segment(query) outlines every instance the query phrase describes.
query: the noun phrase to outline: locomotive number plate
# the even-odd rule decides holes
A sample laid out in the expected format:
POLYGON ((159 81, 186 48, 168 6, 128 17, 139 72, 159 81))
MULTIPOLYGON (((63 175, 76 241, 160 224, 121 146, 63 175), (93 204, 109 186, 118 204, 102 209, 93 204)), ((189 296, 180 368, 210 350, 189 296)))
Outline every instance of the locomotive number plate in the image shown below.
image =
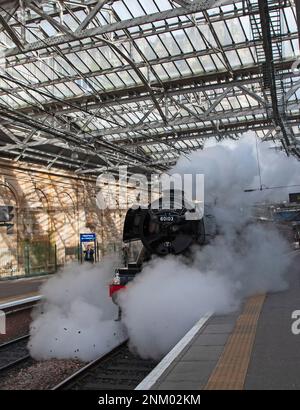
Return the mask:
POLYGON ((164 215, 166 216, 160 216, 159 220, 161 221, 159 222, 173 222, 174 220, 174 216, 170 216, 164 215))

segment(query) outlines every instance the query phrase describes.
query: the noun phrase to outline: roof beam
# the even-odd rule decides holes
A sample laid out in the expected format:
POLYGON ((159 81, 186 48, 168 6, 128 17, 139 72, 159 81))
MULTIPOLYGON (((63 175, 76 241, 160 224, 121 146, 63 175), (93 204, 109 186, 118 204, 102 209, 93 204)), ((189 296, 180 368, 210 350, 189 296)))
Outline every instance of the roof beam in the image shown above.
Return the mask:
MULTIPOLYGON (((36 141, 28 142, 22 141, 18 143, 14 144, 7 144, 3 146, 0 146, 0 152, 6 152, 17 149, 26 149, 32 147, 44 145, 49 143, 49 141, 45 139, 44 141, 36 141)), ((55 139, 50 142, 53 143, 60 141, 56 139, 55 139)))
MULTIPOLYGON (((143 61, 136 63, 135 64, 138 69, 146 67, 149 64, 153 65, 179 61, 183 59, 187 59, 196 57, 200 58, 207 55, 212 55, 217 51, 214 49, 195 51, 187 53, 153 59, 147 63, 143 61)), ((31 85, 32 89, 37 89, 41 87, 46 87, 66 82, 78 80, 78 79, 82 78, 79 74, 61 77, 55 79, 32 84, 31 85)), ((121 71, 126 71, 131 68, 131 64, 123 64, 125 65, 105 69, 92 71, 90 72, 84 73, 84 78, 91 78, 99 76, 113 73, 117 73, 121 71)), ((259 43, 252 41, 248 42, 238 43, 231 45, 223 46, 224 52, 227 52, 235 50, 239 50, 254 46, 259 43)), ((288 39, 292 39, 297 38, 298 33, 291 33, 284 35, 280 38, 276 38, 273 42, 285 41, 288 39)), ((14 88, 13 91, 16 92, 21 91, 21 88, 14 88)), ((2 93, 0 95, 3 95, 3 91, 2 93)), ((9 67, 9 64, 6 66, 9 67)), ((20 62, 20 66, 22 65, 20 62)))
POLYGON ((104 5, 110 1, 111 0, 98 0, 97 4, 96 4, 90 12, 81 23, 75 31, 75 33, 77 33, 85 29, 94 18, 104 5))
POLYGON ((171 0, 174 4, 174 2, 183 7, 188 11, 192 13, 194 13, 199 10, 197 9, 202 6, 202 10, 207 9, 218 6, 222 4, 227 3, 226 1, 219 0, 192 0, 194 1, 188 0, 171 0))
POLYGON ((47 134, 60 139, 64 142, 67 141, 73 146, 82 147, 87 147, 100 153, 104 150, 114 153, 118 152, 123 158, 129 158, 143 162, 147 162, 147 159, 142 156, 127 149, 121 147, 117 147, 112 143, 104 139, 97 139, 97 141, 89 142, 84 139, 82 134, 78 135, 66 130, 57 129, 47 126, 43 123, 31 117, 21 113, 16 113, 15 110, 11 109, 0 104, 1 111, 0 112, 0 116, 11 120, 16 123, 22 124, 26 124, 33 129, 39 130, 44 132, 47 134))
MULTIPOLYGON (((12 8, 10 9, 8 13, 6 13, 3 17, 6 23, 10 23, 10 22, 11 18, 15 13, 19 7, 19 3, 17 1, 16 3, 11 5, 12 8)), ((0 33, 4 30, 4 26, 0 27, 0 33)), ((9 24, 10 28, 12 26, 9 24)))
MULTIPOLYGON (((226 133, 237 135, 246 132, 250 129, 254 131, 263 130, 269 130, 270 128, 274 129, 274 124, 271 119, 263 119, 265 120, 255 119, 242 121, 238 121, 222 124, 223 131, 217 132, 215 126, 206 126, 208 127, 198 126, 190 127, 184 130, 179 130, 175 133, 171 131, 166 132, 162 134, 157 134, 155 140, 152 139, 150 135, 146 137, 136 136, 135 138, 127 139, 121 138, 113 142, 116 144, 126 146, 126 145, 135 146, 140 146, 157 145, 157 138, 160 138, 160 143, 164 145, 164 141, 177 142, 189 140, 207 139, 213 137, 221 138, 220 137, 226 138, 226 133)), ((295 122, 299 120, 300 116, 295 118, 295 122)))
MULTIPOLYGON (((267 115, 265 107, 261 107, 251 108, 252 107, 244 109, 237 109, 217 112, 211 114, 207 116, 204 114, 199 114, 197 119, 191 116, 178 117, 174 120, 168 121, 168 126, 173 126, 173 127, 185 125, 190 124, 197 122, 218 121, 226 119, 239 118, 250 116, 259 115, 267 115)), ((104 130, 100 130, 92 133, 93 136, 98 137, 108 136, 133 132, 153 130, 157 128, 164 128, 165 124, 161 121, 154 121, 146 123, 135 125, 128 127, 115 127, 104 130)))
POLYGON ((27 3, 27 7, 28 7, 43 18, 43 19, 47 21, 54 27, 59 31, 64 33, 67 35, 69 35, 74 38, 73 39, 73 41, 75 37, 73 33, 73 32, 64 25, 60 23, 56 20, 45 13, 44 14, 43 10, 36 6, 33 1, 29 0, 25 3, 27 3))
POLYGON ((266 105, 266 101, 262 98, 256 93, 252 91, 247 87, 243 85, 239 85, 238 88, 239 88, 243 91, 261 104, 265 106, 266 105))
POLYGON ((146 88, 155 106, 164 122, 165 123, 167 123, 167 119, 161 108, 159 103, 151 86, 140 69, 136 66, 135 62, 129 57, 117 46, 112 42, 103 38, 102 37, 102 41, 103 41, 125 60, 131 67, 135 72, 146 88))
MULTIPOLYGON (((181 7, 168 10, 126 20, 89 29, 79 31, 76 35, 76 40, 82 40, 89 37, 93 38, 93 37, 126 29, 133 27, 156 22, 159 21, 170 19, 181 16, 186 14, 186 9, 181 7)), ((43 49, 49 47, 57 46, 74 41, 73 34, 65 34, 40 40, 26 45, 22 51, 22 53, 26 53, 43 49)), ((8 57, 19 55, 21 51, 17 48, 14 48, 7 50, 6 55, 8 57)), ((207 8, 204 4, 196 4, 194 12, 201 11, 207 8)), ((222 4, 232 4, 235 0, 225 0, 222 4)))
POLYGON ((191 1, 187 0, 170 0, 174 3, 176 3, 181 6, 186 8, 187 10, 191 5, 192 4, 191 1))
POLYGON ((232 87, 228 86, 224 91, 208 108, 205 112, 204 114, 204 118, 207 118, 214 110, 218 105, 227 95, 232 89, 232 87))
POLYGON ((300 0, 294 0, 296 8, 296 15, 298 31, 299 41, 299 48, 300 46, 300 0))
POLYGON ((0 13, 0 23, 3 28, 6 32, 7 34, 15 44, 17 46, 16 48, 19 52, 23 50, 24 48, 24 46, 13 29, 10 26, 3 16, 0 13))
MULTIPOLYGON (((242 69, 235 70, 233 78, 225 71, 221 72, 204 74, 181 78, 163 82, 164 92, 156 91, 156 98, 158 99, 165 95, 178 95, 184 93, 226 88, 229 86, 251 84, 259 82, 260 75, 260 68, 255 65, 242 69)), ((147 90, 144 85, 140 85, 133 87, 128 87, 124 89, 114 90, 103 93, 98 93, 100 100, 92 95, 86 95, 78 97, 69 98, 64 101, 52 101, 44 103, 44 108, 54 112, 60 112, 64 114, 72 113, 78 111, 95 109, 100 106, 106 107, 145 100, 147 90)), ((290 69, 292 60, 287 60, 275 65, 276 69, 284 70, 285 69, 290 69)), ((20 112, 34 112, 31 107, 25 107, 17 110, 20 112)), ((290 78, 293 74, 286 75, 290 78)), ((34 111, 38 114, 39 110, 34 111)), ((156 87, 156 84, 151 85, 156 87)))
MULTIPOLYGON (((162 160, 156 160, 154 159, 150 161, 148 159, 147 165, 140 163, 135 163, 131 164, 131 167, 140 167, 147 170, 153 171, 153 168, 157 168, 157 166, 175 164, 177 158, 173 158, 167 159, 166 158, 162 160)), ((119 169, 119 165, 118 165, 114 167, 98 167, 83 169, 85 170, 79 169, 75 171, 75 173, 80 175, 85 174, 97 174, 105 172, 103 171, 107 171, 111 170, 111 171, 119 169)))
MULTIPOLYGON (((164 26, 157 27, 150 25, 143 29, 131 34, 132 40, 143 38, 157 34, 161 34, 175 31, 181 29, 195 27, 195 23, 200 24, 204 23, 205 19, 197 15, 197 19, 188 19, 184 21, 176 22, 176 21, 164 26)), ((11 58, 6 67, 10 67, 36 61, 40 58, 52 57, 58 55, 54 51, 47 49, 43 51, 39 52, 39 56, 31 54, 18 55, 18 58, 11 58)), ((221 15, 216 14, 210 17, 210 21, 213 23, 223 21, 227 21, 235 18, 253 14, 254 12, 249 10, 245 11, 238 3, 234 12, 229 12, 225 10, 221 15)), ((72 47, 68 42, 65 45, 64 53, 73 52, 77 52, 97 48, 102 45, 100 42, 96 42, 93 37, 89 39, 91 41, 77 44, 72 44, 72 47)), ((117 41, 120 43, 125 42, 128 40, 127 36, 118 33, 117 41)), ((52 18, 56 17, 58 13, 48 13, 52 18)), ((29 19, 26 24, 29 24, 36 19, 29 19)), ((14 27, 17 25, 10 22, 10 27, 14 27)), ((286 39, 289 38, 289 33, 286 33, 286 39)), ((284 4, 277 7, 284 8, 284 4)), ((296 37, 299 35, 296 32, 296 37)), ((97 2, 93 2, 94 5, 97 2)), ((249 44, 250 47, 251 42, 249 44)))

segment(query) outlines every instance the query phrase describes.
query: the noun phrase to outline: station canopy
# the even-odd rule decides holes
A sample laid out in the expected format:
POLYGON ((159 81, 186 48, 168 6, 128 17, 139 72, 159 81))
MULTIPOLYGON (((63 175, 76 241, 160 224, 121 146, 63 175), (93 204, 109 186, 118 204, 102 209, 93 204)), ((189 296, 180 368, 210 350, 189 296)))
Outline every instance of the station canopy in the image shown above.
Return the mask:
POLYGON ((206 1, 202 0, 48 0, 0 0, 0 156, 26 162, 70 170, 76 174, 94 176, 105 170, 114 170, 120 165, 127 165, 132 170, 164 170, 175 164, 178 157, 196 149, 201 149, 208 138, 237 140, 247 131, 254 131, 261 140, 270 140, 275 148, 300 158, 299 109, 300 85, 299 28, 300 2, 285 0, 206 1))

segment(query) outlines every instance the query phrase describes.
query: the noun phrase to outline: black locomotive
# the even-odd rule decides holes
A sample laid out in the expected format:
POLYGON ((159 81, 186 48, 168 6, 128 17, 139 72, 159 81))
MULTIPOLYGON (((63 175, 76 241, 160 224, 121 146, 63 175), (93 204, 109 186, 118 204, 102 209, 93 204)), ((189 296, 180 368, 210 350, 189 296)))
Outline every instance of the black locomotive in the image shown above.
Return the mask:
POLYGON ((198 204, 192 201, 188 201, 182 192, 172 190, 162 195, 146 207, 133 207, 128 210, 125 218, 123 234, 123 242, 126 244, 136 241, 140 241, 142 245, 141 250, 137 258, 134 262, 129 262, 126 256, 126 245, 124 249, 125 256, 124 259, 124 267, 117 269, 110 287, 110 296, 116 301, 116 292, 126 287, 127 283, 134 279, 137 274, 141 272, 143 263, 148 260, 154 255, 161 257, 172 254, 174 255, 187 254, 193 245, 204 246, 216 233, 216 225, 215 220, 208 207, 202 207, 198 204))

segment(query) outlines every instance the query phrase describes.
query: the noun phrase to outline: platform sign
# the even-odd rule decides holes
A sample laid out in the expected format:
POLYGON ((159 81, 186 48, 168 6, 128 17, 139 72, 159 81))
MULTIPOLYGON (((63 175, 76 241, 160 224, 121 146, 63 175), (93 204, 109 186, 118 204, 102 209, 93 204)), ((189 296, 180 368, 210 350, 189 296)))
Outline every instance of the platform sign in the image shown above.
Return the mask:
POLYGON ((97 250, 96 233, 83 233, 81 234, 80 235, 80 261, 83 262, 83 261, 88 262, 94 263, 96 259, 97 255, 97 250))
POLYGON ((94 233, 87 233, 85 234, 80 234, 80 240, 81 244, 83 242, 92 242, 96 241, 96 234, 94 233))

